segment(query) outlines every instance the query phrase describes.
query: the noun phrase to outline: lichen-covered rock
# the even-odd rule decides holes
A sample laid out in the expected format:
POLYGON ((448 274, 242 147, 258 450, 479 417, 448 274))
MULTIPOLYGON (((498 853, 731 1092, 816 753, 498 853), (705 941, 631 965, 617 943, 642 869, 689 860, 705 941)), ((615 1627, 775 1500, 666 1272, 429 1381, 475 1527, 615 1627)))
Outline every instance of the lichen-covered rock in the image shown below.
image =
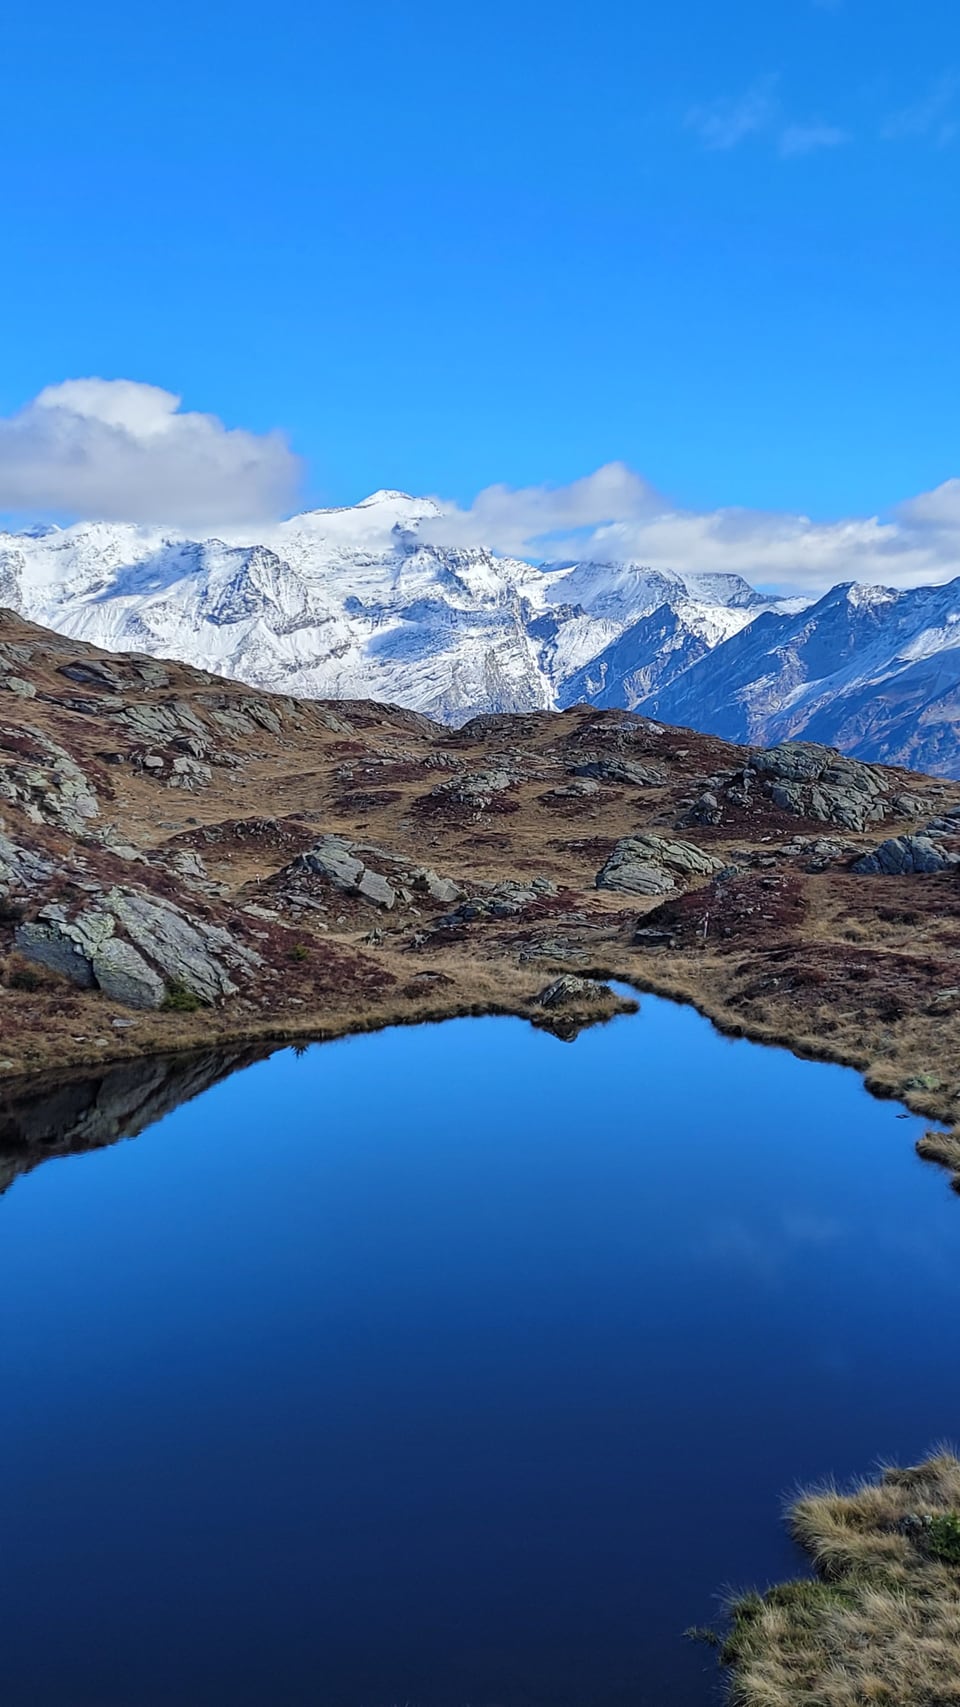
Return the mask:
POLYGON ((404 874, 404 882, 408 883, 413 892, 426 894, 430 899, 445 905, 450 905, 462 898, 464 892, 460 885, 451 879, 442 877, 431 868, 418 867, 404 874))
POLYGON ((667 895, 675 889, 677 877, 710 876, 722 869, 725 861, 705 852, 693 844, 652 835, 642 835, 620 839, 594 881, 597 888, 623 891, 644 896, 667 895))
POLYGON ((922 834, 890 838, 856 861, 852 869, 859 874, 905 875, 910 874, 929 874, 944 871, 960 863, 960 856, 947 850, 938 842, 922 834))
POLYGON ((489 886, 485 891, 468 896, 452 911, 435 920, 435 929, 453 928, 485 918, 507 918, 519 916, 527 907, 557 894, 556 885, 549 879, 538 877, 527 882, 508 880, 489 886))
POLYGON ((552 1008, 569 1004, 600 1001, 610 995, 609 987, 594 980, 585 979, 572 974, 562 974, 545 987, 536 998, 538 1004, 543 1007, 552 1008))
POLYGON ((32 683, 14 674, 7 676, 3 682, 2 686, 19 697, 25 699, 32 699, 36 697, 36 689, 32 683))
POLYGON ((205 788, 210 785, 212 773, 210 765, 190 755, 180 754, 173 759, 169 775, 165 780, 167 787, 188 790, 205 788))
POLYGON ((99 815, 99 805, 96 793, 89 779, 60 744, 29 724, 18 728, 0 727, 0 798, 20 807, 33 822, 51 824, 74 835, 89 835, 91 821, 99 815))
POLYGON ((113 889, 104 898, 103 903, 137 946, 172 983, 183 985, 204 1002, 213 1003, 224 997, 236 994, 238 987, 226 969, 227 956, 237 965, 251 966, 259 963, 256 954, 237 942, 226 930, 189 917, 183 912, 153 899, 138 891, 113 889))
POLYGON ((554 798, 567 798, 588 797, 599 793, 600 783, 592 776, 578 776, 573 776, 567 784, 558 786, 549 791, 549 797, 554 798))
POLYGON ((337 836, 325 836, 313 847, 297 857, 286 869, 289 874, 304 872, 322 876, 343 892, 357 894, 389 910, 396 906, 397 894, 395 888, 381 873, 370 867, 352 851, 354 845, 337 836))
POLYGON ((115 936, 105 941, 94 954, 91 963, 93 975, 99 988, 111 999, 133 1008, 155 1009, 160 1007, 167 993, 164 981, 132 944, 115 936))
POLYGON ((170 747, 176 740, 191 739, 202 756, 209 742, 209 735, 204 725, 187 704, 178 701, 166 705, 146 702, 129 705, 117 720, 136 739, 150 746, 170 747))
POLYGON ((330 835, 324 837, 311 848, 293 860, 287 870, 293 872, 304 871, 323 876, 340 888, 347 890, 355 889, 364 870, 364 863, 351 853, 351 844, 342 838, 330 835))
POLYGON ((0 832, 0 890, 7 892, 12 888, 27 889, 40 886, 48 880, 54 869, 53 863, 34 851, 20 847, 0 832))
POLYGON ((717 825, 722 821, 723 810, 715 792, 706 789, 693 803, 681 823, 688 824, 717 825))
POLYGON ((853 831, 863 831, 870 823, 882 820, 891 808, 888 779, 878 767, 842 755, 834 749, 813 743, 789 742, 776 747, 754 752, 740 779, 749 785, 749 772, 756 773, 763 788, 777 807, 790 814, 822 822, 831 822, 853 831))
POLYGON ((382 874, 364 866, 356 886, 358 894, 388 910, 392 909, 396 903, 396 891, 382 874))
POLYGON ((182 985, 209 1004, 238 990, 226 968, 254 968, 261 960, 223 928, 189 917, 182 911, 138 891, 113 888, 96 905, 69 916, 63 904, 51 903, 41 909, 36 920, 17 927, 15 945, 25 956, 68 978, 83 989, 97 986, 114 999, 135 1007, 159 1007, 169 984, 182 985), (128 939, 117 934, 118 925, 128 939))

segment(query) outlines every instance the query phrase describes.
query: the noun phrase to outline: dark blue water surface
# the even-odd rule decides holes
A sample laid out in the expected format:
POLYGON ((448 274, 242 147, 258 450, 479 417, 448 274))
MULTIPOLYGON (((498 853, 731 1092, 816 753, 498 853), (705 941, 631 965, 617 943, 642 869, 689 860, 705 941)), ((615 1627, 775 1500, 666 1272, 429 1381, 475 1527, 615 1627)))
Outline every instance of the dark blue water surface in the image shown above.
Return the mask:
POLYGON ((710 1653, 681 1639, 685 1626, 712 1619, 721 1587, 771 1580, 798 1567, 778 1520, 780 1496, 800 1479, 865 1471, 880 1454, 912 1459, 958 1427, 960 1372, 948 1328, 960 1315, 960 1202, 912 1150, 922 1124, 867 1096, 856 1074, 721 1037, 691 1011, 645 999, 641 1012, 565 1044, 515 1021, 486 1018, 384 1033, 277 1055, 223 1082, 131 1142, 37 1167, 0 1199, 0 1691, 5 1707, 693 1707, 716 1700, 721 1686, 710 1653))

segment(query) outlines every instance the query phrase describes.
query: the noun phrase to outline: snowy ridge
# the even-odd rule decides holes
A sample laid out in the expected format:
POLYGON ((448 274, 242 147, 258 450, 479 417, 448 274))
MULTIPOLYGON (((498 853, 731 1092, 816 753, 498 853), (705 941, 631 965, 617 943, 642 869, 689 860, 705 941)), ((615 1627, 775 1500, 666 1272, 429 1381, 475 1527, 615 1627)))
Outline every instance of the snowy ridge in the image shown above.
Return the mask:
POLYGON ((960 778, 960 581, 899 591, 853 584, 837 586, 801 612, 766 612, 752 626, 693 662, 687 672, 650 694, 643 709, 672 722, 691 724, 733 740, 769 745, 785 739, 809 739, 834 745, 857 757, 960 778))
POLYGON ((583 562, 540 567, 478 548, 439 546, 419 538, 420 525, 442 515, 435 502, 385 490, 354 506, 306 512, 249 538, 193 539, 152 528, 98 522, 0 536, 0 600, 31 619, 104 648, 167 655, 255 685, 315 697, 371 697, 408 706, 454 723, 482 710, 523 710, 569 703, 568 682, 658 608, 671 611, 698 655, 772 605, 737 576, 685 576, 632 564, 583 562))
POLYGON ((35 621, 100 646, 169 656, 265 688, 312 697, 369 697, 406 706, 455 724, 480 711, 513 711, 568 706, 580 700, 635 709, 736 740, 763 743, 801 737, 828 742, 859 756, 960 777, 960 582, 901 591, 852 584, 835 587, 816 603, 765 597, 737 575, 684 573, 627 562, 578 561, 538 566, 480 548, 435 544, 443 514, 434 501, 383 490, 354 506, 308 512, 245 537, 197 539, 134 525, 94 523, 0 535, 0 601, 35 621))

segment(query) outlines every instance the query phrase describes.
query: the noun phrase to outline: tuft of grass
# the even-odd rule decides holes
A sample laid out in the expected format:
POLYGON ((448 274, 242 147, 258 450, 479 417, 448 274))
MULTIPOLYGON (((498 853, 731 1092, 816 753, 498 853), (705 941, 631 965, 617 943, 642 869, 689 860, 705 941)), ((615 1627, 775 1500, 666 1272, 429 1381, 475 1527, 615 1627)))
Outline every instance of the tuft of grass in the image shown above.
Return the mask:
POLYGON ((298 942, 289 952, 289 958, 296 962, 301 963, 306 961, 309 957, 309 949, 303 944, 298 942))
POLYGON ((178 982, 173 982, 168 986, 167 993, 161 1004, 161 1011, 169 1012, 188 1013, 195 1012, 205 1005, 195 991, 178 982))
POLYGON ((34 992, 45 987, 46 981, 42 974, 28 966, 18 966, 9 972, 7 979, 8 988, 24 992, 34 992))
POLYGON ((829 1486, 804 1494, 789 1508, 789 1527, 813 1562, 817 1575, 741 1597, 728 1607, 729 1626, 719 1657, 732 1671, 731 1697, 738 1707, 956 1707, 960 1702, 960 1459, 944 1450, 908 1469, 890 1468, 846 1493, 829 1486))

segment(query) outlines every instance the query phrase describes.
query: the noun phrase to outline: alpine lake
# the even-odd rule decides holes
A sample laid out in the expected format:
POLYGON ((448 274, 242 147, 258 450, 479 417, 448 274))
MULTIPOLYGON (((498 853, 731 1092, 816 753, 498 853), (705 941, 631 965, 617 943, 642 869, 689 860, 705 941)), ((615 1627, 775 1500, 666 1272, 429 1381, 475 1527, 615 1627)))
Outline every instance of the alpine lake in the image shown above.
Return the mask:
POLYGON ((960 1375, 944 1326, 960 1314, 960 1203, 913 1147, 926 1123, 868 1095, 857 1073, 723 1037, 693 1011, 645 996, 638 1011, 564 1041, 514 1019, 486 1018, 390 1030, 257 1059, 135 1064, 5 1112, 0 1148, 10 1185, 0 1200, 0 1429, 0 1594, 4 1707, 704 1707, 723 1699, 724 1681, 710 1650, 684 1639, 685 1627, 717 1622, 723 1590, 762 1586, 805 1569, 780 1522, 781 1499, 801 1482, 861 1474, 881 1457, 911 1463, 958 1426, 960 1375))

